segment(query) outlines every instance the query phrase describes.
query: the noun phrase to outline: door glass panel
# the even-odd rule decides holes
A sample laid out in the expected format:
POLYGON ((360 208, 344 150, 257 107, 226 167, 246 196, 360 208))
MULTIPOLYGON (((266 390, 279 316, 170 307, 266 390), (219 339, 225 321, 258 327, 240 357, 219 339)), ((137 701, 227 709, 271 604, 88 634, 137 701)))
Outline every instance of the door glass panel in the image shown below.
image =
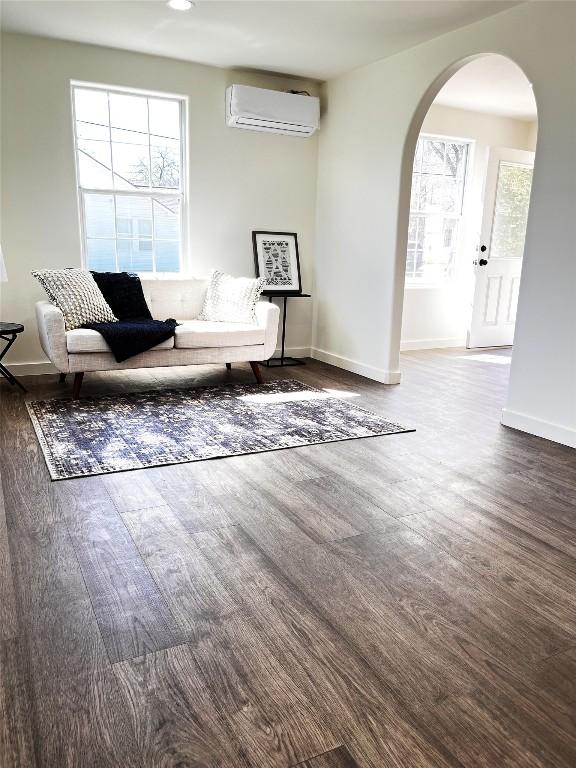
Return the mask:
POLYGON ((519 258, 523 257, 533 169, 525 165, 501 162, 499 168, 490 251, 491 258, 519 258))

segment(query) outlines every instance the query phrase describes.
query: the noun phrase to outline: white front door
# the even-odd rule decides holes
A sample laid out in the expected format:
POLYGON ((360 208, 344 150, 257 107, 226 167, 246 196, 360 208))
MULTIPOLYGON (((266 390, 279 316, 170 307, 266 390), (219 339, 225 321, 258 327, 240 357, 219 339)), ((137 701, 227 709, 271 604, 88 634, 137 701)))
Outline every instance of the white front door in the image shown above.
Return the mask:
POLYGON ((486 181, 483 218, 480 243, 475 261, 475 287, 471 319, 467 343, 467 348, 513 345, 516 314, 532 179, 534 152, 495 147, 490 153, 486 181))

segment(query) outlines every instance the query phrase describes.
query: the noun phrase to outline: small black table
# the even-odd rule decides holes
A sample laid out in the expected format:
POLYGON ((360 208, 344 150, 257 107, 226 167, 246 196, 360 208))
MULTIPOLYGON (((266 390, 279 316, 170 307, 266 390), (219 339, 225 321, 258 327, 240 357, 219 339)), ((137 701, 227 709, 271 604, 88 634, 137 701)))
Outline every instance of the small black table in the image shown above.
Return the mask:
POLYGON ((21 324, 15 323, 8 323, 0 322, 0 339, 1 339, 8 343, 0 353, 0 375, 7 379, 12 385, 16 385, 26 392, 25 388, 1 362, 4 357, 16 339, 18 334, 22 333, 25 327, 21 324))
POLYGON ((281 367, 288 366, 305 365, 305 361, 290 357, 285 355, 286 315, 287 317, 287 298, 310 298, 311 294, 301 293, 286 293, 286 294, 276 292, 267 295, 271 304, 273 297, 283 298, 282 340, 281 343, 281 356, 272 358, 268 360, 260 362, 261 365, 268 367, 281 367))

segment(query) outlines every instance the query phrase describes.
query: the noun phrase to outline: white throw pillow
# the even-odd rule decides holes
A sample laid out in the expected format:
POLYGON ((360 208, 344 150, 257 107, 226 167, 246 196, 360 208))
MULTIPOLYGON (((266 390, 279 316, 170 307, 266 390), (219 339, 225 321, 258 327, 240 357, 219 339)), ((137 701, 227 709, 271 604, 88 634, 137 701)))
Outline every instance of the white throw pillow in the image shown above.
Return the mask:
POLYGON ((202 320, 222 322, 256 323, 255 308, 266 281, 262 278, 234 278, 215 269, 211 275, 203 307, 198 319, 202 320))
POLYGON ((48 269, 32 271, 32 275, 39 280, 51 301, 58 306, 64 316, 66 330, 73 330, 87 323, 108 322, 113 322, 117 320, 90 272, 86 270, 73 268, 69 269, 48 269))

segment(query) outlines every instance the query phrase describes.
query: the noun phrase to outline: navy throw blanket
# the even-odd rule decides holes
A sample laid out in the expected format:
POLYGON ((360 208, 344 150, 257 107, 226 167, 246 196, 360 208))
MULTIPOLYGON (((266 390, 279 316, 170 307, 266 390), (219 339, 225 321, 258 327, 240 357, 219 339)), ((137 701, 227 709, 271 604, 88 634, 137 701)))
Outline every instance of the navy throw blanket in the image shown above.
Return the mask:
POLYGON ((92 272, 93 276, 104 297, 118 318, 118 322, 93 323, 82 326, 96 331, 103 336, 118 363, 125 361, 131 357, 150 349, 173 336, 178 323, 172 318, 162 321, 152 319, 144 297, 139 277, 130 273, 104 273, 92 272))

